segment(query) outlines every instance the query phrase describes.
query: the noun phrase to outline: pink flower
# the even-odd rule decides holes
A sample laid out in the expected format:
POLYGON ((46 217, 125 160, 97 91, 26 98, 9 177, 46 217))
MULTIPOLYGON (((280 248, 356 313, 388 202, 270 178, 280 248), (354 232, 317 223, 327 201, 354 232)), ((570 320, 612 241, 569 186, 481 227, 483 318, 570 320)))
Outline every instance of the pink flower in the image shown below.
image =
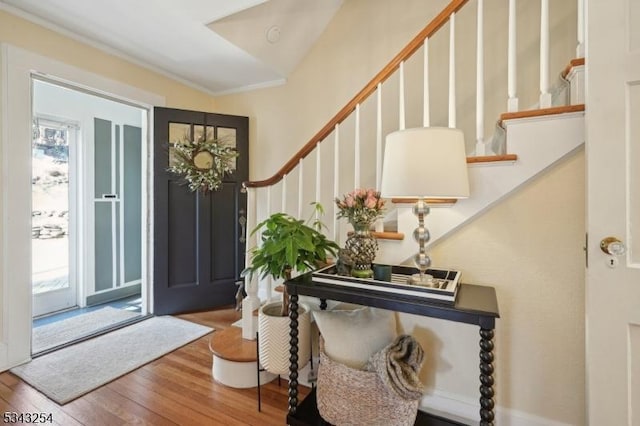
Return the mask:
POLYGON ((370 196, 368 196, 365 202, 365 206, 370 209, 372 209, 376 208, 378 200, 372 195, 370 196))
POLYGON ((335 198, 335 202, 340 211, 337 213, 337 217, 347 218, 350 222, 370 223, 382 215, 383 207, 385 203, 380 197, 380 192, 373 189, 356 188, 341 198, 335 198))

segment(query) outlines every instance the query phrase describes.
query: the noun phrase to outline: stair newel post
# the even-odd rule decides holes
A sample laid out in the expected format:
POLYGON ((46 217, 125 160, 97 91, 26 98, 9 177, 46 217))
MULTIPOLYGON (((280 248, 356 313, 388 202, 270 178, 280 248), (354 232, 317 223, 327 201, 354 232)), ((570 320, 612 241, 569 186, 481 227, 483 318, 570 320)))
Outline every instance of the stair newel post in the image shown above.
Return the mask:
POLYGON ((303 217, 303 194, 304 194, 303 190, 304 180, 303 160, 301 157, 298 164, 298 203, 297 218, 300 219, 303 217))
POLYGON ((451 13, 449 20, 450 29, 449 52, 449 84, 448 123, 448 128, 456 128, 456 85, 455 78, 456 80, 455 61, 455 13, 451 13))
POLYGON ((475 153, 478 157, 485 155, 484 133, 484 40, 483 33, 484 35, 483 24, 484 20, 483 15, 483 0, 477 0, 477 61, 476 84, 476 142, 475 153))
POLYGON ((517 67, 516 44, 517 39, 516 18, 516 0, 509 0, 508 29, 508 97, 507 112, 514 112, 518 111, 518 99, 516 95, 517 73, 517 67))
POLYGON ((405 93, 404 70, 404 61, 401 61, 399 67, 399 126, 399 130, 405 130, 405 93))
POLYGON ((585 55, 585 45, 584 43, 585 33, 584 29, 585 21, 584 9, 585 5, 585 0, 577 0, 577 39, 576 58, 583 58, 585 55))
MULTIPOLYGON (((257 322, 254 321, 253 312, 260 307, 260 302, 258 294, 259 281, 257 275, 253 277, 250 273, 245 279, 245 290, 247 295, 242 302, 242 336, 244 339, 255 340, 257 331, 257 322)), ((247 229, 254 229, 257 223, 256 217, 257 211, 256 192, 255 188, 247 188, 247 229)), ((250 249, 256 246, 257 240, 257 235, 248 233, 246 242, 245 265, 250 265, 251 259, 250 249)))
MULTIPOLYGON (((377 83, 377 97, 376 126, 376 188, 381 188, 382 155, 382 83, 377 83)), ((378 218, 375 223, 375 230, 378 232, 384 232, 384 222, 382 218, 378 218)))
POLYGON ((357 104, 355 110, 355 138, 354 149, 355 153, 354 160, 355 161, 354 168, 354 188, 360 188, 360 163, 361 159, 360 146, 360 104, 357 104))
POLYGON ((430 127, 430 103, 429 80, 430 80, 429 73, 429 38, 425 38, 423 45, 423 71, 424 75, 423 84, 423 127, 430 127))
MULTIPOLYGON (((339 141, 339 124, 336 124, 334 128, 334 152, 333 165, 334 169, 333 196, 334 199, 339 197, 339 186, 340 168, 339 141)), ((333 217, 332 222, 333 236, 333 240, 338 243, 337 217, 338 209, 336 203, 333 203, 333 217)))
POLYGON ((551 95, 549 91, 549 0, 541 0, 540 34, 540 99, 539 103, 540 108, 546 108, 551 107, 551 95))

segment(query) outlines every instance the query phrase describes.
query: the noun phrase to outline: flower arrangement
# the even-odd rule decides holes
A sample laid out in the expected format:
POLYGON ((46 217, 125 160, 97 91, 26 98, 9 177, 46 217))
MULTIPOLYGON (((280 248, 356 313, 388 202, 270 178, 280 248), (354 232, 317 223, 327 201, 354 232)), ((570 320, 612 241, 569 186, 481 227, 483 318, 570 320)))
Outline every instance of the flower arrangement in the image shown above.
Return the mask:
POLYGON ((350 223, 355 224, 372 224, 378 217, 382 216, 385 203, 381 196, 380 192, 373 189, 356 189, 351 192, 343 196, 342 200, 336 197, 335 202, 340 211, 336 214, 338 218, 347 218, 350 223))
POLYGON ((235 148, 231 146, 221 139, 201 139, 197 141, 186 140, 182 142, 173 144, 175 159, 167 170, 183 176, 187 183, 190 190, 194 192, 200 190, 204 193, 220 189, 224 175, 232 172, 235 158, 239 155, 235 148))

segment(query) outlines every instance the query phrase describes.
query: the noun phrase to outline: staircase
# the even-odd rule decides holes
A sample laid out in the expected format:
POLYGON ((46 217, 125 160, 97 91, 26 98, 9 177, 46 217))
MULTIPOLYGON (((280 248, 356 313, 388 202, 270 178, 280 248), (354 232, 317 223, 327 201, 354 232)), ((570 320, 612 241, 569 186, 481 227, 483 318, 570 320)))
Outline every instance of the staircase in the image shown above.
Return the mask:
MULTIPOLYGON (((311 201, 321 201, 328 214, 323 220, 328 226, 328 236, 342 245, 350 228, 346 222, 336 220, 333 199, 357 187, 380 187, 384 136, 392 131, 405 128, 419 109, 423 127, 439 125, 464 128, 467 144, 471 197, 440 208, 432 208, 426 222, 433 244, 470 221, 543 171, 581 147, 584 141, 583 128, 584 105, 582 88, 584 71, 582 21, 582 0, 578 0, 576 59, 567 58, 567 66, 561 73, 556 84, 550 84, 549 63, 551 41, 549 37, 549 0, 540 0, 539 81, 530 81, 532 87, 539 86, 538 101, 527 110, 520 109, 516 81, 519 72, 516 59, 516 1, 509 0, 508 26, 502 36, 508 38, 506 91, 508 96, 501 108, 488 110, 485 98, 485 73, 492 74, 484 62, 484 48, 492 42, 484 37, 484 0, 453 0, 287 162, 270 178, 244 183, 248 193, 248 230, 275 211, 284 211, 300 218, 309 217, 311 201), (456 62, 456 17, 463 8, 474 8, 476 17, 476 88, 471 94, 458 90, 456 74, 462 71, 456 62), (447 37, 449 41, 448 58, 430 57, 430 41, 437 37, 447 37), (468 128, 466 121, 457 119, 459 104, 475 103, 475 124, 468 128), (431 102, 431 90, 438 85, 447 85, 448 98, 445 104, 431 102), (444 82, 432 79, 434 63, 449 69, 444 82), (496 121, 494 135, 485 137, 485 115, 496 121), (421 67, 420 83, 407 79, 415 77, 415 67, 421 67), (415 90, 406 90, 409 85, 413 87, 422 86, 417 101, 415 90), (388 108, 388 97, 397 98, 392 101, 398 108, 388 108), (442 111, 447 111, 444 124, 442 111)), ((394 229, 377 228, 380 248, 376 261, 394 264, 405 263, 418 248, 410 236, 417 223, 411 211, 412 204, 391 203, 384 221, 394 229)), ((268 279, 260 283, 246 282, 247 296, 243 312, 251 312, 259 306, 260 300, 271 299, 275 283, 268 279)), ((243 320, 243 338, 254 338, 255 330, 252 318, 248 315, 243 320)), ((249 249, 259 241, 258 234, 248 240, 249 249)), ((441 200, 431 200, 432 207, 442 205, 441 200)))

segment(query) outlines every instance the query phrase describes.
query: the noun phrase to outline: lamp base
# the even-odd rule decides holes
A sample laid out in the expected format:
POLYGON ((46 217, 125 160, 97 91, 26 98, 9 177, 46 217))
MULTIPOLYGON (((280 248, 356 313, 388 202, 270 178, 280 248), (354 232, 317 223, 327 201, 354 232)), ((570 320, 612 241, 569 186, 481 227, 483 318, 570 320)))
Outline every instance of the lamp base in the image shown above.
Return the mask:
POLYGON ((408 279, 409 284, 414 285, 428 287, 432 287, 433 285, 433 276, 428 274, 424 274, 416 273, 418 274, 414 274, 408 279))

